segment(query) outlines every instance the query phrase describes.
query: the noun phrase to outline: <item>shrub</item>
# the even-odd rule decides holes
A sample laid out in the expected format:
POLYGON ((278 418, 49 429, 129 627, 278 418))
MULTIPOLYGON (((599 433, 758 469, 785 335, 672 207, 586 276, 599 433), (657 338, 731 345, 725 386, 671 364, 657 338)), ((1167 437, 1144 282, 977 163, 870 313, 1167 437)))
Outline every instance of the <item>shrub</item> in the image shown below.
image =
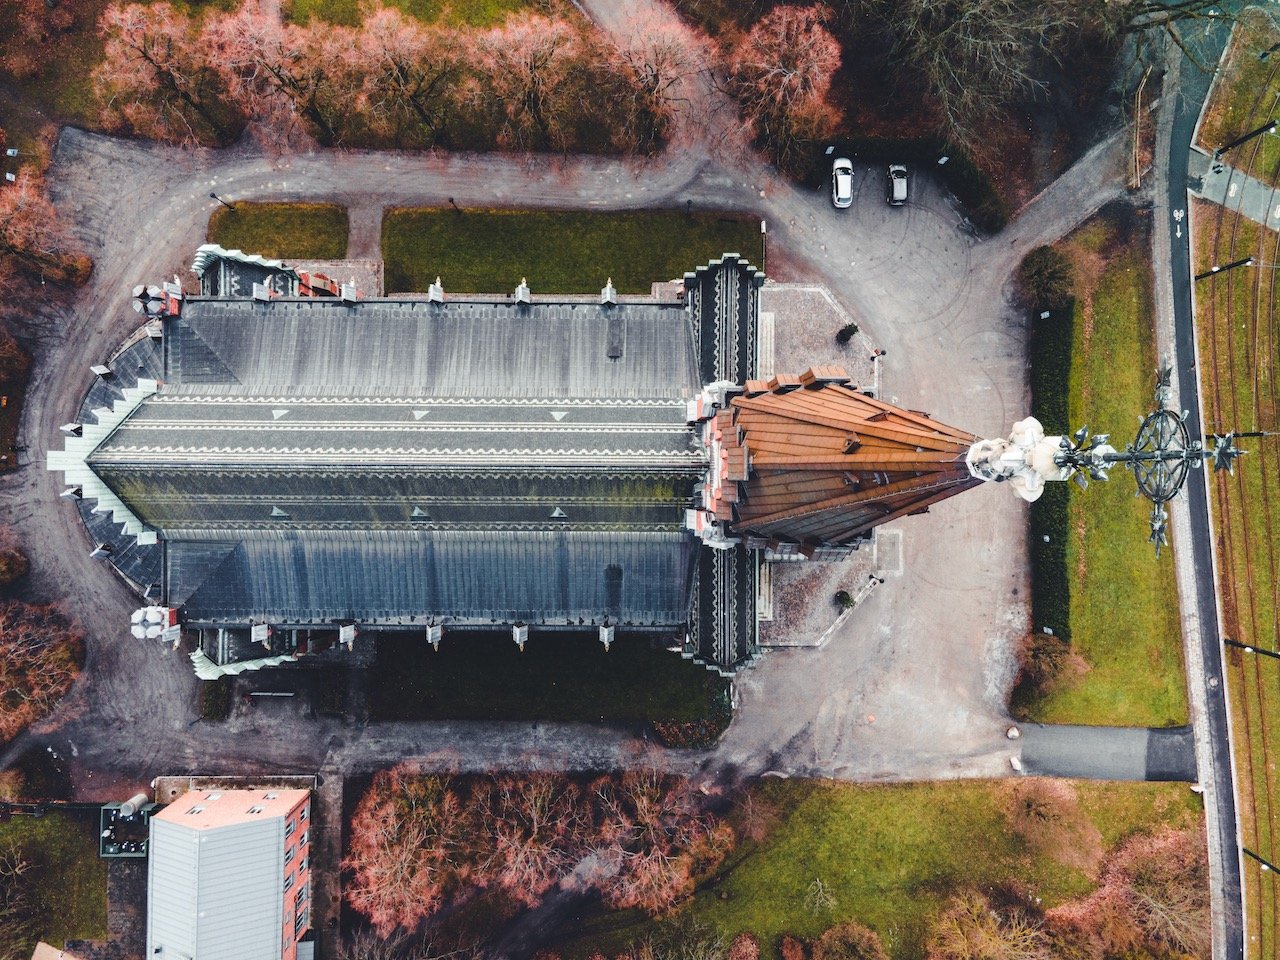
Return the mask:
POLYGON ((1074 294, 1074 273, 1071 263, 1063 253, 1051 246, 1040 246, 1028 253, 1019 266, 1016 275, 1020 295, 1027 306, 1037 310, 1053 309, 1071 300, 1074 294))
POLYGON ((25 797, 25 788, 24 777, 21 770, 12 769, 0 772, 0 800, 17 800, 25 797))
POLYGON ((215 680, 201 682, 199 699, 200 715, 205 721, 218 722, 226 720, 230 714, 232 702, 232 677, 222 677, 215 680))
POLYGON ((728 728, 732 719, 732 707, 729 692, 726 688, 714 701, 709 716, 689 721, 652 721, 651 726, 655 737, 659 743, 670 748, 707 749, 713 746, 728 728))
POLYGON ((1101 835, 1091 819, 1080 809, 1075 788, 1067 781, 1044 778, 1028 778, 1010 782, 1004 812, 1012 832, 1023 840, 1031 849, 1051 857, 1060 862, 1092 874, 1101 856, 1101 835))
POLYGON ((790 935, 783 935, 779 942, 779 954, 783 960, 807 960, 808 951, 804 941, 790 935))
POLYGON ((837 343, 843 346, 848 344, 859 331, 859 327, 856 323, 850 322, 839 329, 835 338, 837 343))
POLYGON ((29 564, 26 555, 15 546, 3 545, 0 548, 0 586, 8 585, 28 572, 29 564))
POLYGON ((841 589, 834 594, 834 602, 842 611, 851 609, 855 606, 856 601, 852 595, 846 590, 841 589))
POLYGON ((744 932, 738 934, 733 940, 729 949, 727 960, 760 960, 760 947, 757 938, 751 933, 744 932))
POLYGON ((812 952, 813 960, 888 960, 887 954, 877 934, 868 928, 854 922, 844 922, 829 928, 815 941, 812 952))
POLYGON ((927 946, 927 960, 1052 960, 1050 940, 1041 923, 1016 906, 996 911, 986 897, 971 891, 953 898, 947 908, 934 921, 927 946))

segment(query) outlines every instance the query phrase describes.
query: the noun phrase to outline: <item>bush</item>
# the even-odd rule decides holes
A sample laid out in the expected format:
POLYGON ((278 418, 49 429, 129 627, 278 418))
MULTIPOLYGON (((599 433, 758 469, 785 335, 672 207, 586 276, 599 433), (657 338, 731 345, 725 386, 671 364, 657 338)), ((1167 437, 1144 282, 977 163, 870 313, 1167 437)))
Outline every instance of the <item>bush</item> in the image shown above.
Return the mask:
POLYGON ((29 566, 27 558, 23 552, 16 547, 5 545, 0 547, 0 586, 8 585, 28 572, 29 566))
POLYGON ((203 720, 214 722, 224 721, 230 716, 232 700, 232 677, 222 677, 216 680, 201 682, 199 698, 200 715, 203 720))
POLYGON ((689 721, 652 721, 651 726, 656 739, 665 747, 689 749, 707 749, 713 746, 727 729, 732 719, 732 706, 729 693, 726 688, 713 702, 709 716, 689 721))
POLYGON ((1041 631, 1030 633, 1023 639, 1018 652, 1019 671, 1015 683, 1010 705, 1011 710, 1018 719, 1027 719, 1031 702, 1050 692, 1056 685, 1073 659, 1070 644, 1060 633, 1046 634, 1041 631))
POLYGON ((757 938, 751 933, 744 932, 738 934, 732 942, 728 953, 727 960, 760 960, 760 947, 757 938))
POLYGON ((812 952, 813 960, 888 960, 887 954, 877 934, 868 928, 854 922, 844 922, 829 928, 815 941, 812 952))
POLYGON ((927 948, 927 960, 1052 960, 1051 945, 1041 923, 1018 907, 1005 908, 997 911, 986 897, 975 892, 955 896, 944 911, 934 922, 927 948))
POLYGON ((843 589, 836 592, 833 599, 838 608, 843 611, 851 609, 855 606, 856 601, 852 595, 846 590, 843 589))
POLYGON ((1074 294, 1074 272, 1071 263, 1063 253, 1051 246, 1041 246, 1028 253, 1019 266, 1016 275, 1020 294, 1027 306, 1037 311, 1050 310, 1070 301, 1074 294))
POLYGON ((859 331, 859 327, 856 323, 850 322, 839 329, 835 338, 837 343, 843 346, 848 344, 859 331))
POLYGON ((0 602, 0 690, 5 694, 0 699, 0 743, 8 741, 29 724, 43 718, 69 689, 78 672, 82 651, 82 637, 78 629, 54 607, 32 605, 16 601, 0 602))
POLYGON ((804 941, 790 935, 783 935, 779 942, 779 954, 783 960, 807 960, 808 952, 804 941))

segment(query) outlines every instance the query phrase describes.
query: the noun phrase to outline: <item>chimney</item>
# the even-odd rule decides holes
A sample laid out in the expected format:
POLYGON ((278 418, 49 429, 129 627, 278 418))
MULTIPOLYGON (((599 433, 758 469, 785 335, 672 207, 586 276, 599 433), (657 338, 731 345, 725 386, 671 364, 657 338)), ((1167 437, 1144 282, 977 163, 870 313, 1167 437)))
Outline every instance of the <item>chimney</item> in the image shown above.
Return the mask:
POLYGON ((522 622, 518 622, 512 626, 512 631, 513 639, 519 648, 520 652, 523 652, 528 636, 528 626, 522 622))
POLYGON ((599 626, 599 638, 607 653, 615 637, 615 626, 609 625, 607 622, 599 626))
POLYGON ((601 291, 600 300, 602 305, 616 305, 616 290, 609 277, 605 286, 601 291))
POLYGON ((257 301, 264 302, 269 302, 271 298, 271 293, 270 288, 266 283, 255 282, 252 287, 252 298, 257 301))
POLYGON ((359 298, 358 291, 355 282, 349 282, 341 285, 340 290, 340 294, 341 298, 344 303, 355 304, 359 298))
POLYGON ((517 303, 529 304, 531 301, 531 291, 527 284, 527 279, 522 277, 521 283, 516 289, 514 293, 514 298, 517 303))
POLYGON ((427 639, 433 649, 438 652, 443 633, 443 625, 432 624, 427 627, 427 639))
POLYGON ((428 298, 429 302, 440 303, 444 302, 444 292, 440 276, 437 276, 434 283, 430 284, 428 290, 428 298))

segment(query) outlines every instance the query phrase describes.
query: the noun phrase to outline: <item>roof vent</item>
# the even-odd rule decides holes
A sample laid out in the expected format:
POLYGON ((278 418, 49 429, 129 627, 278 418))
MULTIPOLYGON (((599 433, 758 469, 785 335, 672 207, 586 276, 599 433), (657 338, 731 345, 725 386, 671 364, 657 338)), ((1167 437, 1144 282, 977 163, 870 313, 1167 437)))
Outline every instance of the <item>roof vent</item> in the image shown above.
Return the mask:
POLYGON ((112 375, 112 370, 108 365, 102 364, 90 366, 91 372, 96 376, 104 379, 112 375))
POLYGON ((610 276, 605 286, 601 291, 600 298, 601 305, 615 305, 617 294, 610 276))
POLYGON ((555 519, 567 519, 567 514, 558 506, 553 509, 550 515, 550 518, 555 519))
POLYGON ((517 303, 529 304, 531 301, 531 291, 527 284, 527 279, 523 277, 520 284, 515 290, 514 297, 517 303))
POLYGON ((288 519, 290 518, 290 514, 278 507, 273 505, 271 512, 271 518, 288 519))
POLYGON ((80 437, 82 434, 82 425, 78 423, 67 423, 59 427, 60 431, 67 435, 80 437))
POLYGON ((109 556, 114 552, 112 545, 105 543, 97 544, 90 554, 90 557, 94 559, 103 559, 109 556))
POLYGON ((74 500, 79 500, 83 498, 82 487, 77 485, 69 487, 60 494, 60 498, 74 500))
POLYGON ((440 275, 438 275, 433 283, 429 285, 428 292, 428 299, 430 302, 441 303, 444 301, 444 293, 440 275))
POLYGON ((411 518, 417 520, 430 520, 431 518, 428 512, 415 505, 411 513, 411 518))

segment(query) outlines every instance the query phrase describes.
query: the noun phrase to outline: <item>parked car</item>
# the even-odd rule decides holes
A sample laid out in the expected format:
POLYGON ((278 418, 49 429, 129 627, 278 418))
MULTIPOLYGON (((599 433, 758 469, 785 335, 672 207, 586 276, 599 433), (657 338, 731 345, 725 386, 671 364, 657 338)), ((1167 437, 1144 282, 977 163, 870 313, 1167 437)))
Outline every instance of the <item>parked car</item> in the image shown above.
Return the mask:
POLYGON ((851 206, 852 200, 853 164, 848 158, 838 158, 833 162, 832 173, 832 201, 834 206, 839 209, 844 209, 851 206))
POLYGON ((908 195, 908 179, 906 166, 899 164, 891 164, 888 168, 888 185, 887 202, 891 205, 902 205, 906 203, 908 195))

